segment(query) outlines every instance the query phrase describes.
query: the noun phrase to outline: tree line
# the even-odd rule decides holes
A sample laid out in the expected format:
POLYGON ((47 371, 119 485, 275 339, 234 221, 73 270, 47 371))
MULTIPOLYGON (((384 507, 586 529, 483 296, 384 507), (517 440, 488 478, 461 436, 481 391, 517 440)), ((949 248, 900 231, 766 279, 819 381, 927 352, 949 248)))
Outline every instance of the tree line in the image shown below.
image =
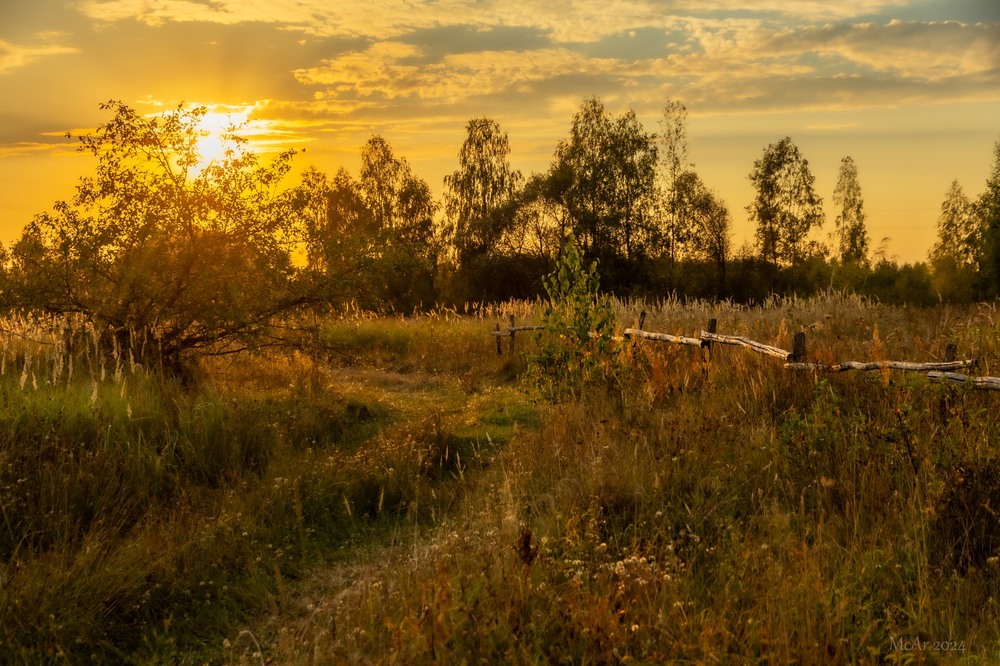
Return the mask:
POLYGON ((582 101, 546 172, 525 176, 511 165, 509 136, 493 118, 470 119, 455 171, 445 178, 442 202, 382 136, 374 135, 362 148, 358 176, 342 169, 332 176, 308 167, 294 185, 285 185, 296 151, 286 151, 265 162, 251 151, 235 126, 227 132, 227 154, 203 168, 197 151, 205 108, 180 108, 163 116, 145 117, 118 101, 101 105, 113 117, 94 132, 80 137, 80 149, 96 158, 95 174, 81 178, 73 196, 32 219, 11 248, 0 248, 0 299, 5 308, 76 314, 114 332, 123 344, 138 335, 168 363, 178 363, 185 352, 208 349, 221 354, 265 341, 275 318, 300 308, 335 307, 350 301, 360 307, 407 312, 436 305, 535 297, 571 234, 588 260, 596 260, 603 288, 624 296, 682 295, 752 301, 773 293, 808 292, 833 286, 914 303, 988 298, 1000 295, 1000 142, 984 194, 970 202, 956 182, 947 193, 939 220, 938 240, 925 263, 899 266, 870 244, 857 165, 844 156, 833 197, 837 213, 828 244, 816 239, 825 217, 808 161, 788 136, 766 147, 748 175, 756 194, 746 209, 756 228, 754 243, 733 249, 730 208, 701 178, 688 158, 686 106, 673 99, 665 105, 657 132, 647 131, 632 110, 615 116, 597 97, 582 101))

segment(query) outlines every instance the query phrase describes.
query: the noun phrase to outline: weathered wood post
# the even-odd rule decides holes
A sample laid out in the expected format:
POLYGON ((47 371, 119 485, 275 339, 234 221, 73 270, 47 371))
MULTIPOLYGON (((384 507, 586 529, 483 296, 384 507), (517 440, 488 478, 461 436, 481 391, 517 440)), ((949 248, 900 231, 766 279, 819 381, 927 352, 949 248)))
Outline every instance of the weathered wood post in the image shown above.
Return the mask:
MULTIPOLYGON (((636 330, 642 330, 645 320, 647 314, 645 310, 642 310, 639 315, 638 321, 636 325, 636 330)), ((638 354, 638 346, 639 344, 637 340, 633 339, 631 347, 631 352, 633 363, 636 359, 638 354)))
MULTIPOLYGON (((713 342, 710 340, 702 340, 703 358, 703 363, 702 372, 703 378, 707 380, 709 376, 709 368, 712 360, 713 342)), ((707 332, 713 334, 717 332, 717 318, 709 318, 707 325, 707 332)))
MULTIPOLYGON (((939 414, 939 419, 942 425, 947 424, 951 410, 952 405, 951 396, 952 391, 943 392, 939 400, 938 410, 939 414)), ((946 344, 945 357, 945 362, 951 362, 957 360, 957 346, 953 343, 946 344)))
POLYGON ((502 344, 501 327, 498 321, 495 327, 495 334, 497 350, 497 355, 502 355, 502 344))
MULTIPOLYGON (((711 361, 713 345, 712 341, 708 340, 703 342, 703 346, 705 350, 706 361, 711 361)), ((717 318, 710 318, 707 324, 707 332, 715 334, 717 331, 717 318)))
POLYGON ((807 353, 806 348, 806 334, 802 331, 794 333, 793 342, 792 358, 790 360, 797 363, 805 363, 807 353))
POLYGON ((509 314, 510 338, 510 347, 509 351, 511 356, 513 356, 515 347, 515 337, 516 333, 515 328, 515 318, 514 314, 509 314))

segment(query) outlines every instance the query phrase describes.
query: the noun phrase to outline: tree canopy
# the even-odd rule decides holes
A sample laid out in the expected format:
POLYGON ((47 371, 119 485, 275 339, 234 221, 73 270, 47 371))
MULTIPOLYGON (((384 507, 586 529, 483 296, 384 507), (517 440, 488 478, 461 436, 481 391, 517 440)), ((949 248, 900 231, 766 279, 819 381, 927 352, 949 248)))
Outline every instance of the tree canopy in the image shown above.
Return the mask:
POLYGON ((510 139, 494 118, 470 119, 455 170, 445 178, 443 205, 383 136, 373 135, 361 148, 357 177, 341 167, 332 177, 308 167, 297 182, 287 183, 295 151, 284 151, 262 159, 233 127, 222 137, 225 150, 208 163, 200 153, 206 109, 181 107, 148 117, 117 101, 101 105, 112 118, 80 139, 79 149, 96 160, 95 174, 81 178, 74 195, 33 218, 10 248, 0 248, 0 294, 6 307, 79 315, 122 346, 141 337, 144 361, 179 370, 190 353, 228 353, 270 341, 274 323, 302 307, 356 306, 407 312, 434 304, 533 297, 544 293, 544 278, 561 260, 568 239, 599 268, 605 290, 656 297, 670 292, 750 301, 784 289, 804 293, 821 286, 863 290, 885 300, 969 299, 1000 294, 1000 142, 985 191, 971 203, 956 181, 948 192, 938 222, 938 238, 927 263, 899 267, 877 251, 871 263, 863 198, 854 159, 843 157, 833 198, 837 213, 833 235, 835 263, 809 235, 823 224, 823 210, 808 163, 789 137, 767 146, 748 176, 756 193, 746 209, 756 226, 756 244, 733 253, 731 212, 687 161, 686 107, 676 99, 666 102, 659 135, 646 132, 634 111, 613 115, 597 97, 583 100, 546 171, 525 177, 510 165, 510 139))
POLYGON ((8 295, 16 305, 60 313, 79 313, 123 342, 139 334, 147 336, 164 363, 178 365, 182 352, 214 345, 217 350, 244 345, 263 332, 272 317, 306 301, 291 256, 305 240, 305 229, 293 195, 277 187, 289 171, 294 151, 280 153, 267 163, 261 162, 232 128, 225 137, 228 152, 207 166, 200 166, 199 143, 204 108, 178 109, 161 116, 145 117, 118 101, 101 105, 113 117, 94 132, 80 137, 80 150, 97 159, 96 176, 81 178, 74 197, 33 218, 11 250, 8 295))
POLYGON ((869 239, 865 224, 866 218, 863 199, 856 165, 852 157, 848 156, 842 159, 836 187, 833 196, 833 201, 837 209, 835 224, 836 250, 841 263, 868 263, 869 239))
POLYGON ((814 179, 807 162, 789 136, 765 148, 762 157, 755 161, 749 178, 756 191, 755 199, 747 208, 751 220, 757 223, 756 237, 761 258, 774 266, 791 264, 804 256, 806 238, 810 231, 822 225, 824 220, 822 200, 814 190, 814 179))

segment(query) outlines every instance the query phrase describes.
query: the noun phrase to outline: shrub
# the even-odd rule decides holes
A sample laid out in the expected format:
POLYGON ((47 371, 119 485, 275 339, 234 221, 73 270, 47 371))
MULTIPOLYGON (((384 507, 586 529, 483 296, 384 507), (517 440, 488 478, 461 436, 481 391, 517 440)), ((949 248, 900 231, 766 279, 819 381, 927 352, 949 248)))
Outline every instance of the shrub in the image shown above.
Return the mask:
POLYGON ((599 279, 596 262, 586 264, 574 238, 570 235, 555 269, 543 282, 549 299, 544 306, 538 352, 529 358, 529 365, 526 377, 531 384, 538 388, 546 399, 555 401, 572 394, 578 394, 587 385, 607 378, 611 375, 616 362, 616 350, 613 338, 615 318, 610 301, 599 294, 599 279))

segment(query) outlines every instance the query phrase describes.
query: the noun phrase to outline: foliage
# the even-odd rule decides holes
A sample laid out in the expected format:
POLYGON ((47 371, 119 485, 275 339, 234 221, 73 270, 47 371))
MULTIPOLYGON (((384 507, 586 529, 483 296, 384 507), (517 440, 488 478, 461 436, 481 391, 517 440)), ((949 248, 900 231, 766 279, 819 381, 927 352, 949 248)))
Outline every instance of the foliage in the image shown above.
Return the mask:
POLYGON ((838 210, 835 222, 835 231, 837 255, 842 264, 868 263, 869 238, 865 224, 866 218, 860 184, 858 180, 857 168, 852 158, 848 156, 842 159, 836 187, 833 196, 833 201, 838 210))
POLYGON ((660 122, 660 140, 659 174, 665 202, 664 245, 664 252, 670 265, 674 263, 680 258, 681 248, 694 232, 691 227, 693 214, 689 207, 690 195, 685 196, 685 188, 690 186, 690 182, 693 172, 693 165, 689 164, 686 134, 687 108, 678 100, 669 100, 665 106, 660 122))
POLYGON ((810 231, 822 225, 824 217, 820 198, 814 191, 815 178, 809 170, 808 161, 803 158, 798 148, 788 136, 764 149, 762 157, 755 161, 749 177, 756 191, 755 199, 747 208, 751 220, 757 223, 756 237, 761 257, 774 266, 791 264, 806 256, 806 238, 810 231))
POLYGON ((512 223, 512 209, 523 180, 520 172, 511 168, 509 164, 510 149, 507 135, 494 120, 484 117, 470 120, 467 126, 467 137, 459 152, 459 169, 445 177, 445 211, 449 227, 449 235, 456 252, 459 265, 465 265, 475 257, 487 255, 494 251, 504 231, 512 223))
POLYGON ((990 296, 995 297, 1000 296, 1000 140, 994 146, 994 162, 986 183, 986 188, 974 205, 973 210, 978 223, 980 238, 980 250, 977 257, 979 265, 983 291, 990 296))
POLYGON ((341 366, 332 366, 298 354, 271 349, 234 365, 217 358, 201 359, 212 379, 185 390, 178 382, 130 363, 131 349, 105 358, 100 332, 91 325, 56 317, 0 321, 0 552, 0 652, 5 663, 217 663, 226 660, 226 645, 251 646, 256 639, 240 632, 267 612, 286 617, 297 608, 291 585, 330 559, 405 523, 422 524, 458 498, 454 475, 472 473, 520 429, 536 427, 538 415, 519 390, 505 385, 509 364, 482 344, 483 319, 446 313, 415 322, 392 319, 324 320, 320 336, 341 366), (406 368, 397 373, 380 370, 388 360, 377 351, 377 339, 386 340, 406 368), (67 326, 77 326, 84 342, 69 350, 62 334, 67 326), (467 394, 479 385, 485 395, 469 404, 467 394), (345 358, 345 340, 359 357, 345 358), (346 372, 355 378, 349 387, 340 381, 346 372))
POLYGON ((731 218, 729 210, 718 196, 707 188, 694 171, 687 171, 680 175, 674 187, 675 191, 674 200, 678 211, 683 211, 683 215, 691 232, 689 241, 690 253, 695 258, 713 264, 716 270, 716 288, 719 295, 724 294, 727 261, 731 253, 731 218))
POLYGON ((949 260, 960 267, 975 268, 981 241, 980 230, 973 213, 971 204, 957 179, 951 185, 941 205, 941 212, 937 221, 937 239, 930 253, 931 260, 935 262, 949 260))
POLYGON ((80 150, 97 158, 96 176, 82 178, 72 201, 58 201, 51 212, 39 214, 29 223, 11 251, 10 288, 15 306, 57 313, 79 313, 102 328, 109 328, 123 347, 134 334, 156 340, 142 351, 176 369, 185 352, 248 345, 274 317, 305 301, 290 256, 304 237, 292 196, 276 189, 290 168, 293 151, 280 154, 270 164, 262 164, 232 129, 228 135, 229 149, 224 157, 200 169, 197 143, 204 133, 198 126, 206 110, 181 108, 159 117, 144 117, 118 101, 101 105, 114 116, 94 133, 80 137, 80 150))
POLYGON ((307 217, 311 228, 309 254, 310 266, 324 287, 323 294, 331 303, 359 299, 365 307, 409 311, 434 300, 433 281, 439 255, 439 242, 435 235, 434 218, 437 207, 426 181, 414 176, 406 158, 397 158, 385 138, 374 136, 362 148, 360 177, 357 181, 344 169, 340 169, 332 181, 317 171, 307 171, 304 177, 302 208, 312 213, 307 217))
POLYGON ((559 143, 550 172, 553 183, 558 185, 558 199, 566 208, 572 221, 573 232, 584 250, 602 262, 610 264, 619 259, 633 260, 649 256, 656 240, 653 210, 657 153, 654 136, 644 131, 633 111, 614 118, 596 97, 585 100, 573 118, 570 136, 559 143))
MULTIPOLYGON (((900 659, 899 637, 961 642, 965 652, 941 657, 995 663, 1000 632, 1000 570, 996 561, 1000 415, 993 396, 897 372, 819 374, 785 370, 780 362, 735 348, 717 348, 708 363, 701 350, 644 342, 618 358, 630 381, 540 409, 515 384, 522 360, 496 352, 489 332, 501 312, 539 324, 547 304, 513 302, 404 318, 359 312, 320 320, 316 357, 270 350, 235 364, 202 358, 208 381, 190 390, 128 362, 129 351, 105 358, 93 326, 81 328, 87 345, 70 353, 63 340, 64 319, 5 321, 0 326, 0 545, 0 650, 9 663, 135 663, 891 663, 900 659)), ((818 361, 939 358, 951 342, 993 374, 1000 365, 1000 314, 995 305, 893 308, 850 294, 828 293, 812 299, 771 297, 757 307, 706 301, 608 302, 617 319, 629 320, 645 309, 649 331, 695 332, 714 316, 723 331, 785 345, 792 331, 808 328, 810 354, 818 361)), ((518 336, 518 350, 538 352, 529 336, 518 336)))
POLYGON ((545 328, 539 335, 538 352, 529 358, 528 381, 539 389, 545 398, 555 401, 570 395, 579 395, 594 383, 606 379, 614 366, 616 354, 613 338, 615 319, 608 300, 600 295, 596 261, 587 265, 576 243, 572 234, 568 239, 554 271, 544 280, 547 296, 540 324, 545 328))

